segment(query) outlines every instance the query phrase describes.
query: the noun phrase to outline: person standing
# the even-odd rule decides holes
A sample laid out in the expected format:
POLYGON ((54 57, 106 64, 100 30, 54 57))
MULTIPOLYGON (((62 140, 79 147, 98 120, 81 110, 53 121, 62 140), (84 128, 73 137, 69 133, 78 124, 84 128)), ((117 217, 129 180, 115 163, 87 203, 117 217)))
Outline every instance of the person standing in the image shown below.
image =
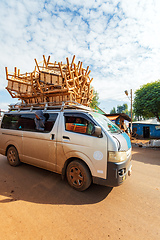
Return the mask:
POLYGON ((43 114, 42 110, 37 110, 35 113, 36 117, 35 115, 35 122, 37 131, 38 130, 43 131, 45 127, 45 118, 43 114))

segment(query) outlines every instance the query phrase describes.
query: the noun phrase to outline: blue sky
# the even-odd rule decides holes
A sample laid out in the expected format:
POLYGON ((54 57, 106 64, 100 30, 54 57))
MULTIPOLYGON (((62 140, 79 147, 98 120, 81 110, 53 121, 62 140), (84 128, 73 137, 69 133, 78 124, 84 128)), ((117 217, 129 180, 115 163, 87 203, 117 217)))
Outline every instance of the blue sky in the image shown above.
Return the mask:
POLYGON ((5 76, 5 67, 8 67, 9 72, 13 71, 15 66, 21 69, 21 72, 29 72, 33 71, 35 65, 34 58, 41 62, 43 54, 47 57, 51 54, 51 61, 61 61, 66 64, 66 57, 72 60, 73 55, 76 55, 76 61, 82 61, 84 67, 89 66, 91 71, 90 77, 94 79, 92 84, 97 92, 99 93, 100 107, 108 113, 116 104, 131 103, 124 93, 125 90, 133 89, 133 92, 145 83, 160 79, 160 0, 135 0, 131 1, 125 0, 116 0, 112 1, 98 0, 61 0, 57 1, 51 0, 26 0, 28 1, 20 0, 0 0, 0 20, 1 18, 0 30, 0 109, 7 109, 7 105, 18 100, 12 99, 5 88, 7 84, 5 76))

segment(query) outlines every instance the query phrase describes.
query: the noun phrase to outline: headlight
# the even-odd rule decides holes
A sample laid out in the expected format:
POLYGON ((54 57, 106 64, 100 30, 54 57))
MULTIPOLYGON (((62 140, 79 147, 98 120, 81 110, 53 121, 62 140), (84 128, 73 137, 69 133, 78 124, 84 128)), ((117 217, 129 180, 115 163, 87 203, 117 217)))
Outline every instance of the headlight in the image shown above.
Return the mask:
POLYGON ((114 152, 109 152, 109 154, 108 161, 111 162, 122 162, 126 160, 127 160, 127 152, 116 152, 112 151, 114 152))

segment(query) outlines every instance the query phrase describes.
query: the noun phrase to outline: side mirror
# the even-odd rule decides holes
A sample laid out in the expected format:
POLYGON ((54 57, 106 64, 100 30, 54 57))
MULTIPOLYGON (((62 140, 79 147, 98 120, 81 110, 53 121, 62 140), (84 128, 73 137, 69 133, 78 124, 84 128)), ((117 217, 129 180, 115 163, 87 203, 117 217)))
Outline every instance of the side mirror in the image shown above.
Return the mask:
POLYGON ((93 135, 97 137, 101 137, 102 135, 102 131, 101 127, 97 126, 94 126, 94 130, 93 135))

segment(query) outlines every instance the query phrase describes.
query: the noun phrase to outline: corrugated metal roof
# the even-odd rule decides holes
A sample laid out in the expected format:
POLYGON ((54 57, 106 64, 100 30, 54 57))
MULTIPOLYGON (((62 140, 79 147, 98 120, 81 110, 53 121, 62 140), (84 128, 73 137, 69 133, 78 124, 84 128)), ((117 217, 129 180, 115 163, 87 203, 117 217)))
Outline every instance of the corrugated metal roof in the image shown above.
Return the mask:
POLYGON ((153 125, 157 124, 155 125, 160 125, 160 121, 159 123, 155 117, 154 119, 150 119, 138 121, 133 122, 134 125, 134 123, 137 124, 155 124, 153 125))
POLYGON ((121 117, 125 120, 129 121, 130 123, 131 119, 128 115, 127 115, 124 113, 116 113, 114 114, 105 114, 105 116, 109 118, 112 117, 117 117, 115 118, 121 117))
POLYGON ((111 120, 115 120, 120 116, 118 115, 116 116, 107 116, 107 118, 109 118, 111 120))
POLYGON ((98 113, 102 114, 106 114, 101 108, 97 107, 95 108, 98 112, 98 113))

